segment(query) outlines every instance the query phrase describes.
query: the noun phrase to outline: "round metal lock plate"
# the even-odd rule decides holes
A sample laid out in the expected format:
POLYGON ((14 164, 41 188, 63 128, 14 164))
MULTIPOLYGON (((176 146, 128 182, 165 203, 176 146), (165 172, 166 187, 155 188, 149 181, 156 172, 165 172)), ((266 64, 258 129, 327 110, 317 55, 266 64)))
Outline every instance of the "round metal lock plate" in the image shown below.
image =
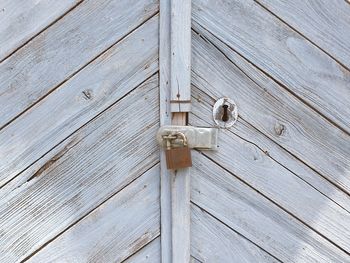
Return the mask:
POLYGON ((228 128, 232 127, 235 122, 237 121, 238 117, 237 105, 236 104, 232 99, 225 97, 218 99, 214 105, 213 110, 213 117, 215 122, 219 127, 224 128, 228 128))

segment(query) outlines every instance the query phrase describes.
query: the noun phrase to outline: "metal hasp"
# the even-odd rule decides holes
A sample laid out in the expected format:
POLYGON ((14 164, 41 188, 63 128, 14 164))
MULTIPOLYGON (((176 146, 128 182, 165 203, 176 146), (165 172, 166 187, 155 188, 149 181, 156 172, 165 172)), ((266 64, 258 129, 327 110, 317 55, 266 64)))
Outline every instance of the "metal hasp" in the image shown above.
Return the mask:
POLYGON ((163 139, 169 135, 179 133, 183 133, 187 139, 187 143, 189 148, 193 148, 205 150, 217 150, 218 132, 218 128, 208 128, 188 126, 178 126, 168 125, 166 126, 161 126, 157 133, 157 138, 158 142, 162 147, 166 148, 166 140, 163 139))

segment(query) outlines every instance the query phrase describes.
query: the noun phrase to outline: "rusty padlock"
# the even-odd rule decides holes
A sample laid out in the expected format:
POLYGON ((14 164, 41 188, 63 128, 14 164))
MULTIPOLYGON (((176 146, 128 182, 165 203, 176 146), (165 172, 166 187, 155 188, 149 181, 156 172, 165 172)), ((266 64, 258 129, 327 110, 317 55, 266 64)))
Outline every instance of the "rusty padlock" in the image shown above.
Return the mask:
POLYGON ((188 146, 186 135, 181 132, 175 132, 175 133, 164 136, 163 139, 166 140, 166 158, 167 168, 175 170, 190 167, 192 166, 192 162, 190 149, 188 146), (177 141, 181 141, 180 145, 179 146, 178 143, 174 143, 177 141))

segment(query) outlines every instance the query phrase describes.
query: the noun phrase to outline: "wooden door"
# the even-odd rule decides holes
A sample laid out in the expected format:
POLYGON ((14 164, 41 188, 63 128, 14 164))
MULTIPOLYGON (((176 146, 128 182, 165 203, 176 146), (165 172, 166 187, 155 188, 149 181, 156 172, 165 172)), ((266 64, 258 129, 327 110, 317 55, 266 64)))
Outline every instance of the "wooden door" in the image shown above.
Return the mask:
POLYGON ((166 263, 205 262, 350 262, 350 48, 350 4, 345 0, 295 1, 249 0, 192 0, 192 14, 189 0, 61 0, 2 0, 0 4, 0 262, 162 262, 166 263), (212 110, 215 100, 227 96, 237 102, 239 117, 233 128, 219 130, 219 148, 215 151, 192 151, 193 168, 170 173, 165 168, 164 155, 157 144, 155 136, 160 124, 186 124, 188 114, 188 125, 213 127, 212 110))
POLYGON ((160 262, 159 150, 154 137, 159 126, 158 43, 159 3, 154 0, 134 0, 86 1, 66 0, 18 1, 0 1, 0 152, 0 261, 5 263, 25 261, 34 262, 142 262, 160 262))
POLYGON ((350 262, 350 201, 349 197, 350 183, 350 44, 350 4, 341 0, 323 1, 217 0, 192 0, 192 110, 189 121, 193 126, 213 126, 212 108, 217 98, 228 97, 237 102, 239 117, 237 123, 230 129, 221 129, 219 136, 219 148, 217 152, 193 152, 194 166, 191 171, 191 255, 199 262, 350 262))

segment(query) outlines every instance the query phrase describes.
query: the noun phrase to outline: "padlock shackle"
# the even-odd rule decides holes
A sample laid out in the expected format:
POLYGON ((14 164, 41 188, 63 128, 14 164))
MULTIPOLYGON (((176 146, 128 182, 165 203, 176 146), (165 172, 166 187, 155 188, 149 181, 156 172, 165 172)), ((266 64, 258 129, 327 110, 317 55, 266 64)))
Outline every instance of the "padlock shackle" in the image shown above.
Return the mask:
POLYGON ((177 132, 172 133, 171 135, 176 136, 176 138, 172 140, 175 140, 180 137, 181 137, 183 141, 183 145, 186 146, 188 145, 187 140, 187 139, 186 135, 182 132, 177 131, 177 132))

